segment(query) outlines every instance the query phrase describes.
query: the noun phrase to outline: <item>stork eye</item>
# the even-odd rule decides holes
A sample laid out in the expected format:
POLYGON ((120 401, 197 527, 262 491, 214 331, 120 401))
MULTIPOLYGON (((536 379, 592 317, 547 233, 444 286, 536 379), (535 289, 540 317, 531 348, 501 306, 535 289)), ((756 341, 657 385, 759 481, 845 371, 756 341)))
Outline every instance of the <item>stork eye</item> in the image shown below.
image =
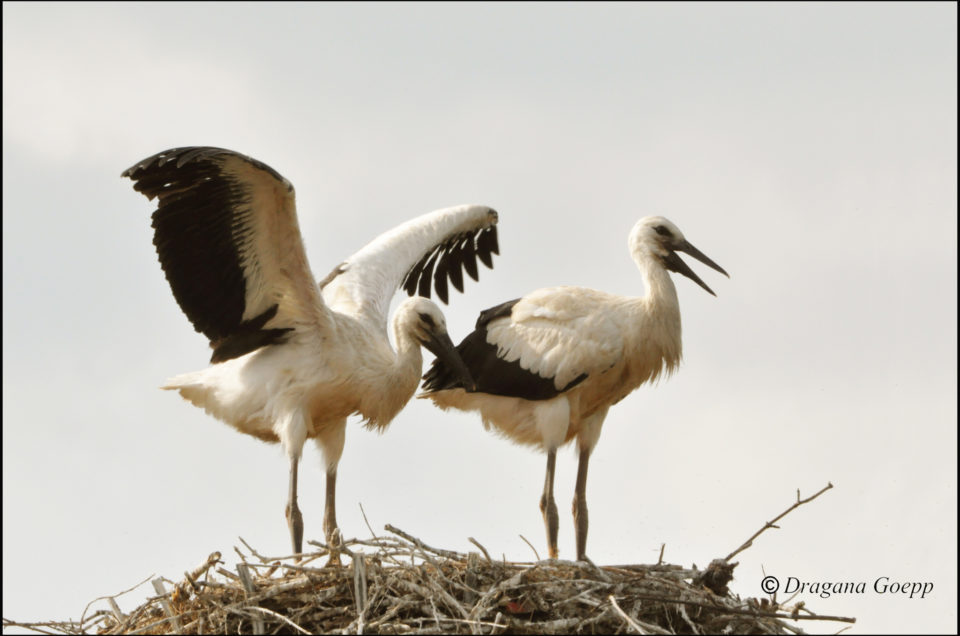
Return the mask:
POLYGON ((419 316, 420 320, 425 324, 430 327, 434 327, 435 323, 432 317, 428 314, 424 313, 420 313, 419 316))
POLYGON ((671 237, 671 233, 666 227, 662 225, 654 226, 654 229, 659 235, 667 237, 671 237))

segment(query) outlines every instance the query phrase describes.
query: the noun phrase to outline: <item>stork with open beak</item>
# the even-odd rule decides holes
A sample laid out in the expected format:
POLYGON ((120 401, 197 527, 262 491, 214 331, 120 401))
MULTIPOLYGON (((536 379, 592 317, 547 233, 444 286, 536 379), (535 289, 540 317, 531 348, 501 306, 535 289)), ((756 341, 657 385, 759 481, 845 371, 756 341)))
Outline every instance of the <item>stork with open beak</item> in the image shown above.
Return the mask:
POLYGON ((578 561, 586 559, 587 517, 586 492, 587 466, 609 408, 641 385, 676 370, 681 358, 681 322, 677 292, 669 272, 681 273, 715 296, 707 285, 677 254, 682 251, 724 275, 728 273, 689 242, 675 225, 663 217, 653 216, 640 219, 629 234, 629 250, 647 285, 644 297, 623 297, 588 288, 564 286, 541 289, 481 312, 474 331, 456 347, 477 387, 463 382, 459 371, 438 358, 424 377, 422 397, 430 398, 438 407, 480 412, 484 426, 516 443, 537 447, 547 453, 546 477, 540 507, 545 523, 549 557, 557 558, 558 513, 553 494, 556 450, 576 438, 580 457, 573 502, 578 561))

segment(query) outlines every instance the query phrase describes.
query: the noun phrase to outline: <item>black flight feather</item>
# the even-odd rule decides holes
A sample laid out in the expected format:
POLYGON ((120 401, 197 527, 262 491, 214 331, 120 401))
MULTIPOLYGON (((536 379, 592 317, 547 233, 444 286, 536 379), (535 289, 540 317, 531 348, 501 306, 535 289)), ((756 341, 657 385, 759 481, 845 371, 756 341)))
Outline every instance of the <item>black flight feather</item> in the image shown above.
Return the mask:
POLYGON ((431 293, 431 287, 435 290, 438 298, 444 303, 448 303, 448 280, 459 293, 464 290, 463 270, 475 281, 479 279, 477 258, 487 267, 492 269, 493 265, 491 254, 498 253, 495 225, 475 231, 469 231, 457 234, 427 251, 410 269, 404 277, 400 287, 410 296, 417 294, 429 298, 431 293))
MULTIPOLYGON (((514 299, 483 311, 478 318, 475 330, 464 339, 456 348, 476 384, 476 392, 534 400, 550 399, 574 387, 586 378, 587 374, 582 374, 560 389, 556 388, 552 378, 546 378, 522 368, 519 361, 507 362, 497 355, 498 347, 487 342, 487 327, 491 321, 511 315, 514 305, 521 299, 514 299)), ((461 378, 437 357, 424 377, 423 390, 427 393, 464 387, 461 378)))
POLYGON ((249 213, 240 213, 249 203, 251 196, 250 185, 240 182, 222 170, 223 162, 230 157, 239 158, 284 184, 288 183, 276 171, 259 161, 232 151, 210 147, 183 147, 161 152, 138 163, 121 174, 134 182, 134 189, 151 199, 158 198, 158 206, 152 217, 155 245, 161 265, 176 300, 196 330, 206 336, 214 349, 213 363, 234 358, 266 345, 282 342, 289 328, 263 329, 265 323, 276 315, 277 304, 251 319, 244 322, 246 284, 236 241, 251 232, 249 213))

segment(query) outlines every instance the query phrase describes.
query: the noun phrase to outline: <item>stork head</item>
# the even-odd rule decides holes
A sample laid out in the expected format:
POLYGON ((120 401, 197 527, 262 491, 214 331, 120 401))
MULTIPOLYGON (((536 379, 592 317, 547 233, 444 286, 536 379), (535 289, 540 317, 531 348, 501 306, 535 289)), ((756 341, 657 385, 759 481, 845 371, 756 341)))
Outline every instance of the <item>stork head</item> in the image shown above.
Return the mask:
POLYGON ((726 271, 687 241, 680 230, 671 222, 662 216, 650 216, 639 220, 632 229, 629 238, 630 249, 635 259, 654 258, 667 270, 679 273, 691 279, 711 294, 716 295, 679 256, 676 252, 684 252, 719 272, 729 277, 726 271))
POLYGON ((443 314, 437 305, 426 298, 415 296, 404 301, 397 310, 394 322, 397 337, 406 334, 435 355, 460 377, 464 386, 474 390, 475 382, 456 349, 448 334, 443 314))

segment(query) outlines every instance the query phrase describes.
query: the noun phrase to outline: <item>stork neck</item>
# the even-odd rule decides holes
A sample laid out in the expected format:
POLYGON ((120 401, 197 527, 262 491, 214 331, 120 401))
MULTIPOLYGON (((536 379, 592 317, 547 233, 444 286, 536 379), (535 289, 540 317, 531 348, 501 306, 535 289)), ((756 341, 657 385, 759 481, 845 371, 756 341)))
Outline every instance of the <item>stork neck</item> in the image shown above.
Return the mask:
POLYGON ((422 358, 421 345, 411 333, 402 327, 398 320, 395 320, 393 327, 397 358, 402 367, 415 362, 418 366, 422 364, 422 358))
POLYGON ((394 363, 394 371, 400 378, 413 377, 418 379, 422 368, 423 357, 420 343, 406 327, 400 317, 396 316, 393 323, 394 340, 396 348, 396 355, 394 363))
POLYGON ((657 261, 649 258, 642 261, 638 260, 643 276, 647 291, 644 297, 644 303, 648 312, 662 314, 675 315, 679 322, 679 303, 675 285, 668 271, 657 261))
POLYGON ((645 259, 635 258, 642 272, 646 287, 646 294, 637 300, 636 305, 638 312, 637 327, 635 345, 638 351, 642 351, 644 356, 653 355, 660 357, 668 372, 672 372, 679 362, 682 355, 681 322, 678 298, 674 283, 669 273, 660 262, 651 257, 645 259))
POLYGON ((361 414, 373 425, 382 430, 396 415, 412 396, 418 383, 422 367, 422 355, 419 344, 406 330, 400 329, 394 323, 394 333, 395 351, 384 338, 380 356, 381 363, 372 369, 371 383, 362 400, 361 414))

